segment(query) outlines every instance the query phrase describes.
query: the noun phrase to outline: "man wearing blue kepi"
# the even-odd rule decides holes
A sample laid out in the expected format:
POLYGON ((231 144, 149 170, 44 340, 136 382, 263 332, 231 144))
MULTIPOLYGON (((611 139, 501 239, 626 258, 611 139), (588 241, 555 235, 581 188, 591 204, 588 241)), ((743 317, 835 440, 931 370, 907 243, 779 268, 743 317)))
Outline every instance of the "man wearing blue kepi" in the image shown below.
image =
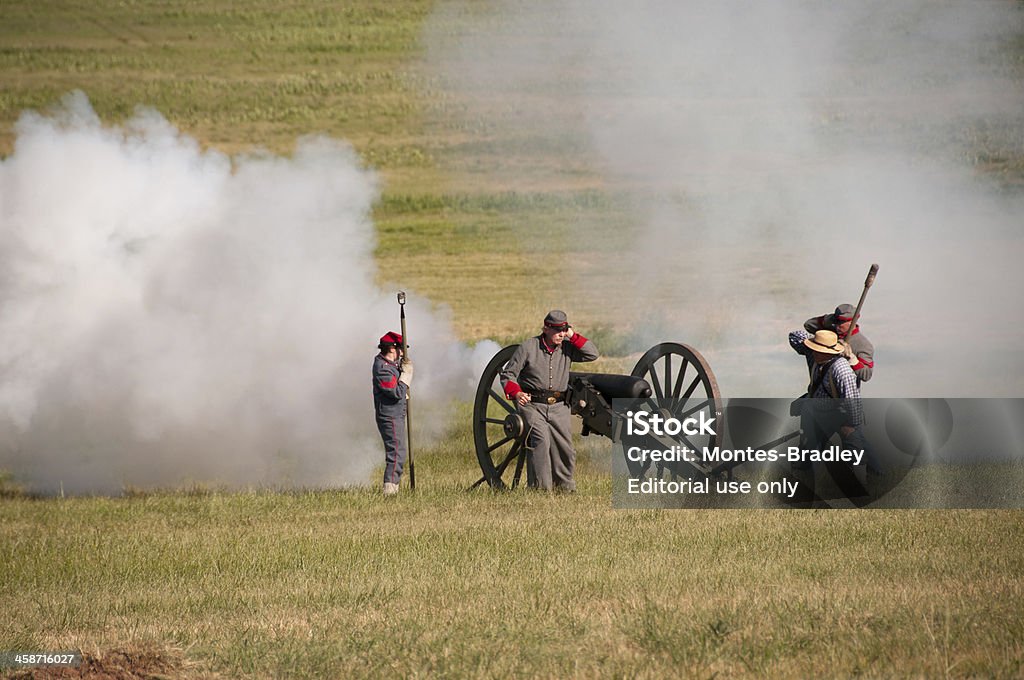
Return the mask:
POLYGON ((406 421, 408 389, 412 381, 414 368, 411 360, 402 357, 402 335, 393 331, 381 336, 378 347, 381 351, 374 359, 372 373, 374 406, 377 426, 382 438, 385 450, 385 465, 383 483, 383 493, 388 496, 398 492, 400 479, 408 454, 406 421))
POLYGON ((545 317, 541 334, 526 340, 519 346, 500 376, 505 395, 516 404, 526 429, 527 479, 529 488, 574 492, 576 488, 574 476, 576 457, 570 430, 571 417, 566 398, 571 362, 590 362, 598 358, 598 351, 592 342, 573 330, 564 311, 553 310, 545 317))

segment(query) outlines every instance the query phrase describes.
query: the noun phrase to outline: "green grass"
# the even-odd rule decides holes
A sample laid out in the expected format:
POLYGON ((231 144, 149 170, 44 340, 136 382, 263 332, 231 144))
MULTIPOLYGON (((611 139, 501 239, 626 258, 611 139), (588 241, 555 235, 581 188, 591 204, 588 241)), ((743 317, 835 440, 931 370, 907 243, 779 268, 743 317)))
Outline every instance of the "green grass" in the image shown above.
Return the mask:
POLYGON ((206 670, 255 677, 429 675, 451 676, 663 677, 667 675, 932 677, 1015 676, 1022 673, 1024 622, 1021 613, 1024 529, 1016 512, 655 512, 609 510, 607 480, 587 475, 577 496, 471 493, 433 478, 429 456, 421 461, 421 490, 388 501, 371 491, 150 494, 118 499, 8 500, 0 508, 2 519, 0 607, 13 615, 0 625, 0 646, 7 649, 104 648, 160 646, 183 649, 206 670))
MULTIPOLYGON (((399 286, 451 308, 456 332, 464 339, 519 337, 536 323, 539 308, 569 306, 581 326, 616 326, 631 334, 651 308, 670 313, 700 282, 687 279, 689 252, 681 253, 672 291, 665 285, 637 286, 637 276, 648 264, 629 247, 645 223, 651 199, 670 200, 681 215, 700 214, 699 196, 664 196, 665 187, 638 186, 623 177, 612 184, 584 136, 573 72, 557 72, 511 99, 494 83, 456 92, 445 75, 432 72, 422 37, 436 3, 431 0, 278 3, 269 1, 181 3, 6 0, 0 7, 0 156, 13 151, 14 122, 24 109, 49 109, 73 88, 85 90, 101 119, 114 125, 131 116, 138 105, 152 106, 201 144, 234 153, 263 148, 289 154, 299 136, 322 132, 351 141, 365 163, 381 172, 383 193, 375 212, 382 286, 399 286), (569 269, 575 275, 557 299, 543 284, 569 269), (523 129, 521 115, 543 115, 549 132, 523 129), (602 297, 587 293, 598 286, 602 297), (386 266, 400 258, 401 268, 386 266)), ((977 169, 1013 188, 1024 181, 1019 131, 999 131, 1008 121, 993 121, 956 130, 977 169)), ((443 38, 485 30, 495 20, 493 7, 468 5, 450 17, 443 38)), ((985 46, 992 72, 1020 73, 1024 43, 1019 40, 985 46)), ((734 243, 717 249, 703 242, 696 257, 740 272, 751 268, 734 243)), ((613 104, 625 96, 643 96, 642 88, 635 93, 597 90, 613 104)), ((557 26, 538 32, 537 40, 557 38, 557 26)), ((800 283, 787 280, 777 295, 792 293, 800 283)), ((757 253, 760 263, 779 257, 775 252, 757 253)))
MULTIPOLYGON (((612 510, 606 440, 580 440, 580 491, 573 496, 466 489, 478 475, 468 430, 456 425, 437 445, 417 450, 418 489, 387 500, 372 489, 232 492, 197 487, 176 492, 131 492, 120 498, 31 499, 12 491, 0 505, 0 610, 12 613, 0 623, 0 649, 169 650, 191 663, 181 674, 221 673, 229 677, 441 676, 446 677, 823 677, 1015 677, 1024 672, 1024 528, 1019 511, 672 511, 612 510)), ((455 421, 468 421, 468 406, 462 405, 455 421)))
MULTIPOLYGON (((418 453, 419 491, 386 500, 372 490, 231 493, 215 489, 128 493, 122 498, 31 499, 6 475, 0 479, 0 650, 180 649, 195 673, 218 672, 230 677, 465 676, 619 677, 1018 677, 1024 674, 1024 523, 1019 512, 931 511, 888 512, 612 511, 607 456, 600 439, 581 446, 580 493, 570 496, 464 491, 480 475, 473 458, 467 405, 461 404, 442 443, 418 453)), ((595 370, 630 371, 640 332, 702 289, 682 257, 671 287, 639 286, 643 258, 622 252, 637 230, 636 186, 608 186, 573 125, 551 103, 558 80, 531 94, 551 115, 557 139, 518 132, 501 97, 470 107, 425 68, 421 32, 433 1, 279 2, 0 1, 0 156, 13 152, 14 123, 25 108, 47 110, 72 89, 83 89, 103 121, 117 125, 142 104, 156 109, 203 145, 235 154, 261 148, 288 154, 300 135, 321 132, 348 140, 384 181, 374 216, 381 272, 400 261, 401 285, 451 309, 458 337, 515 342, 534 329, 542 312, 570 294, 574 321, 609 355, 595 370), (604 296, 586 295, 600 279, 604 296)), ((974 148, 973 167, 1013 188, 1024 182, 1024 159, 993 130, 970 128, 958 132, 974 148)), ((734 244, 705 243, 699 255, 742 277, 764 277, 763 262, 786 262, 783 251, 740 252, 734 244)), ((736 327, 739 302, 722 290, 720 332, 736 327)), ((998 68, 1021 69, 1024 40, 1002 50, 998 68)), ((478 3, 457 18, 468 24, 488 21, 488 5, 478 3)), ((765 283, 783 294, 802 283, 784 273, 765 283)), ((684 215, 700 197, 668 196, 684 215)))
MULTIPOLYGON (((550 141, 497 136, 485 120, 477 127, 459 114, 464 109, 424 67, 420 31, 434 3, 362 0, 351 3, 308 2, 290 6, 258 1, 168 5, 142 2, 55 3, 5 2, 0 8, 0 155, 13 151, 15 119, 26 109, 49 110, 71 89, 83 89, 103 121, 116 125, 131 116, 139 104, 154 108, 204 145, 235 153, 260 148, 289 154, 299 136, 321 132, 347 140, 383 178, 383 194, 374 215, 379 231, 378 259, 384 263, 402 257, 401 281, 380 280, 381 285, 399 285, 452 308, 457 332, 467 340, 519 336, 536 323, 537 309, 553 304, 537 291, 536 281, 562 269, 567 258, 581 258, 596 251, 602 264, 631 235, 630 208, 621 197, 597 187, 594 168, 565 169, 580 159, 550 141), (523 181, 497 187, 485 171, 512 157, 526 164, 523 181), (565 227, 586 224, 595 235, 584 243, 568 241, 565 227), (518 301, 510 306, 480 303, 501 297, 518 301), (550 173, 533 182, 546 168, 562 179, 552 182, 550 173)), ((580 304, 578 319, 611 325, 629 305, 580 304)))
POLYGON ((206 144, 232 153, 260 148, 287 154, 299 136, 321 132, 347 139, 357 146, 366 162, 385 171, 407 171, 419 179, 431 162, 422 137, 418 137, 422 79, 410 67, 409 60, 416 52, 420 25, 431 3, 364 1, 342 5, 324 2, 287 6, 271 2, 152 3, 148 2, 54 3, 4 2, 0 15, 0 153, 10 152, 14 139, 12 123, 25 108, 46 110, 72 89, 84 89, 101 119, 114 124, 125 120, 141 105, 157 109, 183 131, 206 144))

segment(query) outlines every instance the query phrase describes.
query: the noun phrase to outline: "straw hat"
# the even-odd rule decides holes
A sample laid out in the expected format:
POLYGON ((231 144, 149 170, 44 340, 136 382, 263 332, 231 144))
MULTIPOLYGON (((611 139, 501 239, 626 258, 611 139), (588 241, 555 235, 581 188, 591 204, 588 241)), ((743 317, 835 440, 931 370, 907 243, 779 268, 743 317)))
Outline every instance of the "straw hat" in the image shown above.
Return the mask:
POLYGON ((837 355, 842 354, 844 350, 844 346, 839 340, 835 332, 828 330, 817 330, 812 338, 808 338, 803 341, 804 345, 816 352, 837 355))

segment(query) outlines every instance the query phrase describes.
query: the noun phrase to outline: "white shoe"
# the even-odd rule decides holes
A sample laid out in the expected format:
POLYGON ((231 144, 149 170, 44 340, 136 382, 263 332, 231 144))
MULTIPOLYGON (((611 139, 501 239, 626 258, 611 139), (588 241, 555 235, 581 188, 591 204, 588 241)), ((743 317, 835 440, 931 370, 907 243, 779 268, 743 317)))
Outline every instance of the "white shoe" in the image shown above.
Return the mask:
POLYGON ((397 494, 399 490, 399 485, 396 483, 391 483, 385 482, 383 485, 383 494, 386 496, 397 494))

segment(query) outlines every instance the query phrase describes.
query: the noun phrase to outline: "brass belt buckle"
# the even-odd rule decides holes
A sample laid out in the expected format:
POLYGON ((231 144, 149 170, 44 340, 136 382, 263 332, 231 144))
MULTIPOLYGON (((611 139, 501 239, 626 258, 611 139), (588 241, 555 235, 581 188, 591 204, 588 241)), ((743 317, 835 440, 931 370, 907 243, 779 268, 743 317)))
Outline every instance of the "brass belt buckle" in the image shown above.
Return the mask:
POLYGON ((547 398, 547 404, 549 405, 553 405, 557 401, 556 397, 552 396, 551 396, 547 398))

